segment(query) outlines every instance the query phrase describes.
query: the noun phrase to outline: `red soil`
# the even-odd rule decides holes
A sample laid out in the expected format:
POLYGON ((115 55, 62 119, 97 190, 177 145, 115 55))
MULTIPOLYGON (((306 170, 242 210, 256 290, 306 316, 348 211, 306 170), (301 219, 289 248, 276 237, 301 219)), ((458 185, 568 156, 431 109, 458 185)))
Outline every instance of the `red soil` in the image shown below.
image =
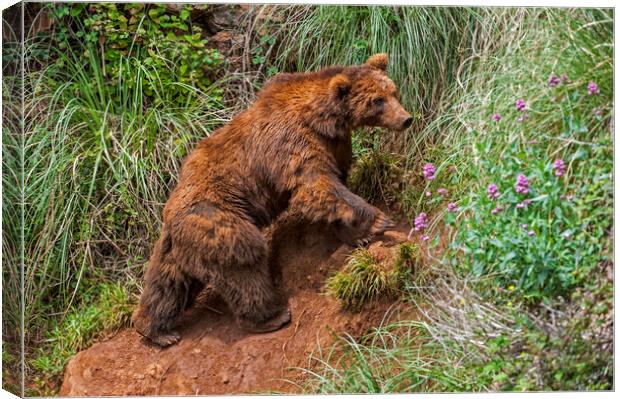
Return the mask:
MULTIPOLYGON (((282 244, 275 262, 282 271, 282 286, 289 299, 292 321, 286 328, 267 334, 246 334, 238 328, 224 303, 207 295, 183 315, 177 324, 183 340, 178 344, 165 350, 148 343, 132 329, 123 330, 112 338, 77 354, 68 364, 60 394, 66 396, 173 395, 194 395, 287 392, 292 393, 300 392, 300 388, 294 384, 303 382, 304 372, 291 367, 310 367, 311 354, 320 346, 325 347, 334 341, 336 335, 345 332, 357 337, 372 327, 380 325, 391 303, 390 299, 367 305, 359 314, 344 310, 336 300, 321 293, 326 278, 343 265, 352 248, 340 244, 325 227, 315 226, 288 235, 288 241, 282 244)), ((406 232, 392 231, 370 246, 371 252, 386 253, 386 249, 406 240, 406 232)))

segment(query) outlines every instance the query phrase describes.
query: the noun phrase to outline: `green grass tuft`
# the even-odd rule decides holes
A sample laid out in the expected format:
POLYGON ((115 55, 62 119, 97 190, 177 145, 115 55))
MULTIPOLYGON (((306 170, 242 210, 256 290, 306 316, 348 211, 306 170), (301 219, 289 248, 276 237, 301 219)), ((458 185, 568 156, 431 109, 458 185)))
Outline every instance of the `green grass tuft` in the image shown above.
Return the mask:
POLYGON ((369 151, 360 157, 353 166, 348 181, 348 185, 352 191, 373 204, 384 204, 388 206, 394 205, 399 200, 400 184, 402 173, 398 159, 394 154, 378 151, 369 151))
POLYGON ((358 248, 350 256, 345 266, 326 281, 326 292, 337 298, 347 307, 358 311, 367 303, 383 296, 393 296, 401 290, 407 280, 411 278, 416 271, 417 261, 416 257, 417 245, 410 243, 402 243, 399 247, 395 258, 379 262, 367 248, 358 248))
POLYGON ((422 272, 420 269, 421 263, 419 256, 419 249, 418 245, 412 242, 404 242, 399 245, 397 256, 394 261, 394 270, 397 275, 397 280, 401 282, 408 280, 409 282, 412 278, 419 279, 422 272))
POLYGON ((30 363, 36 372, 35 384, 39 386, 42 392, 53 393, 61 381, 60 377, 68 360, 79 351, 86 348, 98 339, 108 336, 129 324, 134 304, 134 299, 125 287, 119 284, 100 284, 92 287, 92 292, 96 294, 96 297, 91 298, 88 291, 83 294, 81 308, 73 310, 65 316, 61 323, 49 332, 44 345, 38 349, 30 363))
POLYGON ((432 333, 426 324, 413 321, 395 323, 379 327, 359 340, 345 335, 327 351, 319 353, 314 360, 319 364, 311 370, 304 370, 312 377, 305 382, 304 390, 323 394, 330 393, 391 393, 481 391, 487 387, 488 380, 479 379, 463 360, 468 356, 457 347, 450 347, 433 340, 432 333))
POLYGON ((393 288, 391 272, 385 270, 376 260, 368 250, 364 248, 360 248, 353 252, 343 269, 328 279, 326 285, 327 293, 339 299, 346 306, 355 309, 359 309, 367 302, 372 300, 382 294, 391 293, 393 288))

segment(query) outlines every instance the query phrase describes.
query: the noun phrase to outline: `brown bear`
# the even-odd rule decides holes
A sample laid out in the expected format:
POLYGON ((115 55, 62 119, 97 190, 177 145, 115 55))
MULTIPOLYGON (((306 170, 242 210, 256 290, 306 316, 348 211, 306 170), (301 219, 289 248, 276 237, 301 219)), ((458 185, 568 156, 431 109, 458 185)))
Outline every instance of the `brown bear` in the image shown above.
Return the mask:
POLYGON ((234 313, 241 328, 251 332, 266 332, 276 330, 291 321, 285 298, 274 285, 269 266, 269 239, 267 232, 276 219, 302 219, 309 223, 321 222, 338 226, 349 243, 365 243, 371 236, 383 233, 390 223, 386 215, 347 189, 344 183, 352 160, 351 131, 362 126, 379 126, 400 131, 410 127, 412 119, 399 102, 396 86, 386 75, 387 54, 375 54, 363 65, 344 67, 330 67, 311 73, 280 74, 268 81, 251 107, 199 143, 183 162, 179 181, 164 207, 162 234, 153 249, 139 306, 132 319, 138 332, 161 346, 171 345, 181 338, 172 328, 177 318, 206 284, 212 286, 234 313))

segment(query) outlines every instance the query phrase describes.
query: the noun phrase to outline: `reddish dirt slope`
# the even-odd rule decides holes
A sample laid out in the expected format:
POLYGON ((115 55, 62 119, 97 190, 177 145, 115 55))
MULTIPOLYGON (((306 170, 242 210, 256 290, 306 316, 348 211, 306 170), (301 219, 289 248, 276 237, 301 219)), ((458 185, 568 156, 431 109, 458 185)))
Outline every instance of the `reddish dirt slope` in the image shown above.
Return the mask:
MULTIPOLYGON (((76 355, 68 364, 60 394, 64 396, 157 395, 193 395, 274 392, 296 392, 299 388, 286 380, 299 382, 303 377, 300 371, 290 367, 308 367, 310 356, 319 344, 327 345, 334 340, 334 333, 346 332, 355 336, 359 335, 369 328, 380 324, 390 304, 388 300, 368 305, 359 313, 353 313, 342 309, 337 301, 321 293, 326 277, 342 266, 352 248, 340 244, 330 232, 318 225, 301 232, 290 233, 280 249, 275 263, 282 269, 282 285, 288 297, 293 320, 286 328, 267 334, 246 334, 239 330, 226 306, 216 298, 206 297, 183 315, 178 324, 182 339, 180 343, 167 349, 161 349, 148 343, 131 329, 126 329, 107 341, 98 343, 76 355)), ((406 239, 406 235, 401 232, 389 232, 370 247, 380 252, 406 239)))

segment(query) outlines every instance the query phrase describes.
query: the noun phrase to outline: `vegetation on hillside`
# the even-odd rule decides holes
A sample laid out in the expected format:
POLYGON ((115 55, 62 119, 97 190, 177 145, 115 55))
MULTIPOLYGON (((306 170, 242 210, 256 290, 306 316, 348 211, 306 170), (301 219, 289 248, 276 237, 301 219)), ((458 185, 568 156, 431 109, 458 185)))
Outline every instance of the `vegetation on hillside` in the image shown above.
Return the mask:
POLYGON ((441 113, 416 134, 417 146, 408 146, 407 163, 419 180, 411 179, 401 193, 415 239, 426 243, 435 271, 432 283, 409 285, 410 300, 424 316, 419 322, 402 321, 380 327, 359 341, 348 337, 320 358, 321 368, 312 371, 307 389, 324 392, 464 391, 507 390, 593 390, 613 388, 613 293, 612 263, 613 155, 612 137, 613 15, 607 10, 491 10, 494 19, 505 22, 505 37, 488 36, 487 40, 498 40, 491 46, 476 42, 485 51, 476 51, 467 68, 459 70, 454 85, 444 88, 449 99, 441 113), (448 248, 444 247, 445 236, 449 237, 448 248))
MULTIPOLYGON (((20 319, 20 244, 24 250, 26 382, 30 394, 55 394, 67 360, 79 350, 125 325, 139 291, 141 274, 161 224, 161 209, 177 177, 181 159, 196 143, 243 108, 268 76, 278 72, 314 70, 327 65, 360 63, 373 53, 385 51, 391 56, 388 71, 400 88, 403 103, 416 119, 411 129, 400 135, 378 129, 357 130, 353 139, 355 163, 349 184, 357 193, 412 223, 411 243, 403 245, 396 264, 386 269, 363 249, 357 249, 341 272, 328 279, 326 290, 356 310, 374 297, 388 293, 417 311, 419 320, 399 320, 377 328, 364 337, 344 337, 331 348, 322 348, 303 388, 308 392, 386 392, 611 389, 613 380, 612 189, 613 11, 592 9, 291 6, 250 7, 201 5, 55 3, 49 5, 27 4, 34 20, 25 44, 24 136, 19 130, 19 74, 4 70, 3 171, 3 336, 9 348, 18 342, 20 319), (214 16, 224 8, 238 20, 240 42, 223 52, 215 46, 214 16), (424 276, 407 272, 417 262, 424 262, 424 276), (23 178, 24 207, 18 207, 23 178), (23 210, 25 224, 17 223, 23 210)), ((18 47, 8 45, 3 54, 5 65, 18 59, 18 47)), ((16 373, 17 357, 3 351, 3 361, 16 373)))

